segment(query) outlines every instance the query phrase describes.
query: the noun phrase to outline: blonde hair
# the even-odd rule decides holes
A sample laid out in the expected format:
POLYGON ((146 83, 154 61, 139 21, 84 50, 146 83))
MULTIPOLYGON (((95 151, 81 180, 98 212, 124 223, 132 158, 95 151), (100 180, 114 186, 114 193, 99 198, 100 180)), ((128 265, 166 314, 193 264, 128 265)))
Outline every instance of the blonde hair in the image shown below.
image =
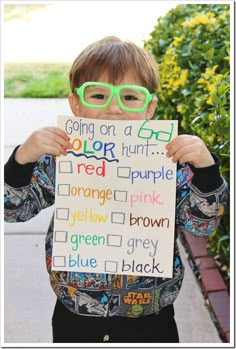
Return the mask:
POLYGON ((157 63, 151 54, 147 51, 129 41, 124 41, 114 36, 108 36, 91 44, 80 53, 73 63, 69 73, 71 89, 73 93, 76 87, 80 87, 85 81, 98 81, 99 78, 104 75, 108 77, 110 83, 117 84, 123 79, 126 73, 131 72, 134 76, 139 78, 143 86, 147 88, 150 93, 155 93, 159 86, 159 73, 157 63))

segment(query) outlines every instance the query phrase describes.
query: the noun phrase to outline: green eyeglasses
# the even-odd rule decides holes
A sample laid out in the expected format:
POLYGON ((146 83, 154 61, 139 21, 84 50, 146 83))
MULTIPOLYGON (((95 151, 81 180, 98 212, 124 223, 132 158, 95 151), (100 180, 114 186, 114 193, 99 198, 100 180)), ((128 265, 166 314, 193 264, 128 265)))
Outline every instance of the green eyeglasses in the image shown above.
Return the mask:
POLYGON ((141 112, 141 111, 145 110, 148 105, 148 103, 152 100, 153 96, 146 88, 138 85, 121 85, 115 86, 111 84, 107 83, 99 82, 85 82, 81 87, 73 89, 80 98, 82 104, 87 107, 94 108, 106 108, 109 104, 114 94, 117 98, 118 104, 121 109, 127 111, 141 112))

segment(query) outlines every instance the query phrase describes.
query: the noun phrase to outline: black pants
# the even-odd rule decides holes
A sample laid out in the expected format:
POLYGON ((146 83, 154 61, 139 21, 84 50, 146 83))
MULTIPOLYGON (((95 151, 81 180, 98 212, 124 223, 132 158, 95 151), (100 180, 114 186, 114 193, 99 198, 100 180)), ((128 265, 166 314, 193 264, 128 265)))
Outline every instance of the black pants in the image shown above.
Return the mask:
POLYGON ((178 343, 179 341, 178 332, 174 317, 174 311, 173 306, 167 306, 157 315, 151 315, 138 318, 118 317, 114 316, 109 318, 93 317, 81 316, 71 312, 59 301, 57 301, 52 319, 53 335, 53 343, 97 343, 101 342, 118 343, 178 343))

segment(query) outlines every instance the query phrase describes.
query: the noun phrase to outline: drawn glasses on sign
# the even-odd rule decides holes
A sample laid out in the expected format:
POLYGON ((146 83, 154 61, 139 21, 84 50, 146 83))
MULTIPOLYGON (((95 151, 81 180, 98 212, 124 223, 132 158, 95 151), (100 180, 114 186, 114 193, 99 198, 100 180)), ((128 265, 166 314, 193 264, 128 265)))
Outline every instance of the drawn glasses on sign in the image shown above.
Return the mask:
POLYGON ((146 125, 149 121, 150 120, 145 120, 139 130, 138 135, 139 138, 147 139, 151 139, 154 136, 157 141, 168 142, 171 140, 173 131, 174 125, 173 123, 169 124, 171 125, 171 129, 170 132, 166 131, 158 130, 160 131, 154 131, 153 129, 145 127, 143 126, 146 125))

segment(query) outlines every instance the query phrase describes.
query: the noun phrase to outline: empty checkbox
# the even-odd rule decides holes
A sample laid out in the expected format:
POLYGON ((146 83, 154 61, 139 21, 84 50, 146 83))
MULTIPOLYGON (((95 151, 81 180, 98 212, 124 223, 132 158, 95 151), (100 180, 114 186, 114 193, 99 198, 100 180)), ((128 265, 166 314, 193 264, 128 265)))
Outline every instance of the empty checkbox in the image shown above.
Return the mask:
POLYGON ((69 218, 69 208, 57 208, 56 211, 56 218, 59 220, 68 220, 69 218))
POLYGON ((112 212, 111 215, 111 222, 117 224, 124 224, 125 222, 125 213, 119 212, 112 212))
POLYGON ((107 237, 107 246, 120 247, 121 247, 122 243, 122 236, 120 235, 108 234, 107 237))
POLYGON ((58 184, 58 195, 65 196, 69 196, 70 194, 70 184, 58 184))
POLYGON ((116 273, 118 269, 118 262, 114 261, 105 261, 105 272, 110 273, 116 273))
POLYGON ((73 171, 72 162, 70 161, 59 161, 59 173, 72 173, 73 171))
POLYGON ((131 168, 129 167, 117 167, 117 177, 120 178, 130 178, 130 176, 131 168))
POLYGON ((64 256, 54 256, 53 259, 53 266, 56 267, 65 267, 66 265, 66 257, 64 256))
POLYGON ((55 231, 54 240, 56 242, 67 242, 67 238, 68 234, 67 231, 55 231))
POLYGON ((114 190, 114 200, 117 201, 123 202, 127 202, 127 196, 128 192, 126 191, 124 191, 114 190))

